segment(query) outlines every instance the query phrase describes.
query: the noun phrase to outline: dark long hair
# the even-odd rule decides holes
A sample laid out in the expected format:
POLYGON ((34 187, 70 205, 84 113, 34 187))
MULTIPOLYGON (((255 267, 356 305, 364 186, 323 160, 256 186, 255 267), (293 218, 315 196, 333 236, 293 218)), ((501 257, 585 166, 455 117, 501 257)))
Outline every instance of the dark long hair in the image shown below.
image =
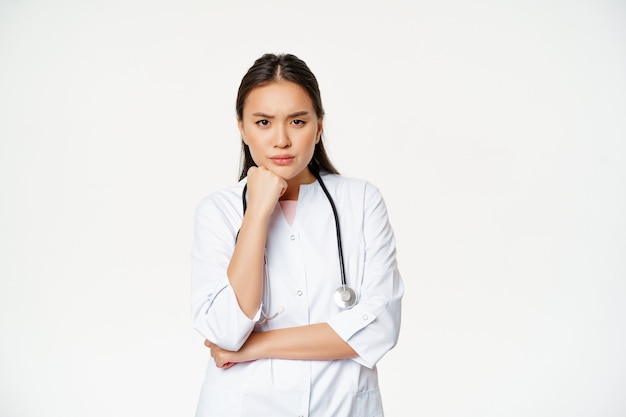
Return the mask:
MULTIPOLYGON (((313 104, 317 117, 322 118, 324 114, 318 82, 314 75, 304 61, 291 54, 265 54, 256 60, 244 76, 239 87, 236 103, 236 113, 239 120, 243 120, 243 110, 246 98, 253 89, 274 82, 283 80, 295 83, 304 89, 309 96, 313 104)), ((321 137, 315 147, 313 156, 308 166, 312 173, 323 171, 338 174, 337 170, 329 159, 323 144, 323 138, 321 137)), ((249 147, 242 140, 242 159, 240 175, 240 180, 246 177, 249 168, 257 165, 252 158, 249 147)))

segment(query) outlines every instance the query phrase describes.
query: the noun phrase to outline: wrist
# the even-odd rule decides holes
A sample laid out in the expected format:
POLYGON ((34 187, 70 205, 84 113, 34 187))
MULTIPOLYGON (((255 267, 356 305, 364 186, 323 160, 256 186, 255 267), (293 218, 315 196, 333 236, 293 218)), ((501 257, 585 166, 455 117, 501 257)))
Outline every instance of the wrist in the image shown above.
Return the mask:
POLYGON ((244 222, 248 222, 255 225, 260 226, 265 228, 266 227, 273 212, 273 210, 267 210, 248 207, 245 213, 243 220, 244 222))
POLYGON ((247 344, 249 344, 249 350, 250 360, 254 360, 263 359, 268 357, 267 352, 267 342, 266 344, 267 336, 267 332, 257 332, 250 335, 248 339, 247 344))

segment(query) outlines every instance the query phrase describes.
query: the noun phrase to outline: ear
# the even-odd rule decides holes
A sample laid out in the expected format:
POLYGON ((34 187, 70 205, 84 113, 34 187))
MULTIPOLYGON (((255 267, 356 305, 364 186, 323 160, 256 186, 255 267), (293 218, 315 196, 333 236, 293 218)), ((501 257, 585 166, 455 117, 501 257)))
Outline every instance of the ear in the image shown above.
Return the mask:
POLYGON ((238 128, 240 132, 240 136, 241 136, 243 142, 247 145, 245 132, 244 130, 243 121, 240 119, 237 120, 238 124, 238 128))
POLYGON ((316 141, 316 145, 321 140, 321 136, 323 131, 323 119, 321 118, 319 118, 317 122, 317 131, 316 136, 317 134, 316 141))

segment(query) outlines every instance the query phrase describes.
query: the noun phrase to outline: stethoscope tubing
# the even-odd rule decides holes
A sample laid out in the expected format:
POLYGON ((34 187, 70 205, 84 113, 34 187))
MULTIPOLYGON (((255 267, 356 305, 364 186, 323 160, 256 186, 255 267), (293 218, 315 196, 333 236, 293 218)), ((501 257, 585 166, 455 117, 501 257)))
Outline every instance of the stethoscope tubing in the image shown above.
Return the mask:
POLYGON ((338 256, 340 264, 341 280, 342 286, 346 287, 347 283, 345 273, 345 269, 344 262, 342 245, 341 232, 339 222, 339 218, 337 210, 334 201, 329 192, 325 184, 322 180, 320 175, 318 172, 314 172, 315 177, 316 177, 332 208, 336 229, 337 240, 338 256))
MULTIPOLYGON (((347 282, 346 278, 341 235, 338 212, 335 203, 318 171, 312 171, 312 172, 318 181, 331 206, 333 214, 336 230, 338 256, 340 265, 341 285, 335 292, 335 299, 337 304, 343 308, 350 308, 356 301, 356 294, 351 288, 347 286, 347 282)), ((242 194, 243 214, 245 215, 247 208, 247 200, 246 196, 247 192, 247 182, 243 189, 242 194)), ((239 234, 238 230, 235 240, 237 240, 239 234)), ((265 258, 265 264, 267 268, 267 258, 265 258)))
MULTIPOLYGON (((339 218, 335 203, 323 181, 320 174, 314 170, 313 174, 318 181, 330 204, 332 209, 336 228, 338 255, 340 265, 341 281, 342 286, 346 287, 347 281, 345 275, 345 268, 342 245, 341 232, 339 222, 339 218)), ((245 215, 247 208, 247 200, 246 196, 247 192, 247 183, 243 187, 242 196, 243 214, 245 215)), ((238 230, 236 239, 237 239, 239 232, 238 230)))

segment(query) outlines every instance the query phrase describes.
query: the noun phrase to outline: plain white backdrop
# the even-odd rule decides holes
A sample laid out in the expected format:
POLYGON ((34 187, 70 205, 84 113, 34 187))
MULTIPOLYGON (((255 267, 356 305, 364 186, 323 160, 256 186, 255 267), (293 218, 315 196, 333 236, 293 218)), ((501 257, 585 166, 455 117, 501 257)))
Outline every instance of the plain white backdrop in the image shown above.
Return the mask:
POLYGON ((208 356, 200 336, 191 329, 189 310, 190 256, 194 209, 203 196, 237 180, 240 146, 233 107, 238 83, 255 58, 266 52, 291 52, 305 60, 319 79, 326 108, 326 141, 332 159, 344 174, 368 179, 382 190, 397 237, 399 262, 406 286, 401 342, 378 364, 387 416, 470 417, 622 417, 626 415, 626 6, 621 0, 398 1, 162 1, 0 0, 0 417, 192 416, 208 356))

